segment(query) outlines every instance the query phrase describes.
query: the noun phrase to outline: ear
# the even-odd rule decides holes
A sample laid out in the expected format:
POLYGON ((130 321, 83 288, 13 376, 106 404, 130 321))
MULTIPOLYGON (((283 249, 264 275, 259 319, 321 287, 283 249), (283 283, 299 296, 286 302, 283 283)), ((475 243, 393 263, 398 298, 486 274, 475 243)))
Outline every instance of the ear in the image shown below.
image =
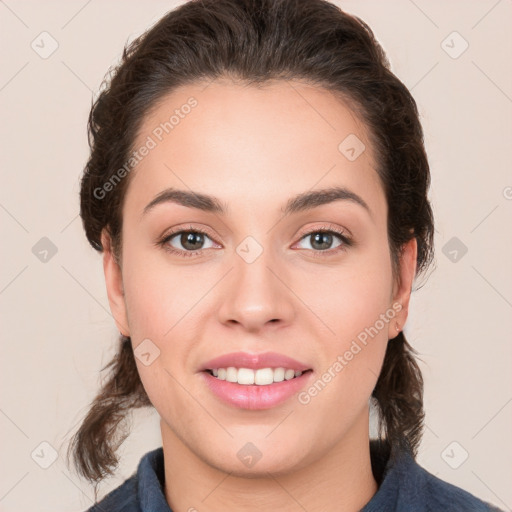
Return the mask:
POLYGON ((101 235, 101 242, 103 249, 103 267, 108 298, 111 312, 117 327, 121 334, 125 336, 130 336, 125 302, 121 268, 119 264, 116 260, 113 252, 110 235, 104 228, 101 235))
POLYGON ((415 236, 403 246, 399 256, 399 268, 393 289, 392 307, 397 313, 393 321, 389 322, 388 327, 388 338, 392 340, 402 329, 407 319, 412 285, 415 277, 417 264, 417 242, 415 236))

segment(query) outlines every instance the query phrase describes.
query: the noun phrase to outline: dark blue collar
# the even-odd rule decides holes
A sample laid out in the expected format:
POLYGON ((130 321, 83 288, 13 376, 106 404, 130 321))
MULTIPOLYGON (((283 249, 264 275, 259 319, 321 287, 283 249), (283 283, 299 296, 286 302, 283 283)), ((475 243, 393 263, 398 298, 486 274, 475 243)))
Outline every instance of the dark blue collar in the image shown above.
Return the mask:
MULTIPOLYGON (((391 459, 385 445, 376 441, 370 441, 370 453, 373 473, 379 487, 376 493, 360 512, 426 512, 442 510, 446 512, 481 512, 500 511, 462 489, 441 480, 434 476, 418 465, 409 453, 403 451, 396 458, 391 459)), ((172 512, 164 496, 165 481, 163 449, 161 447, 145 454, 141 459, 136 473, 108 495, 98 504, 87 512, 172 512)))

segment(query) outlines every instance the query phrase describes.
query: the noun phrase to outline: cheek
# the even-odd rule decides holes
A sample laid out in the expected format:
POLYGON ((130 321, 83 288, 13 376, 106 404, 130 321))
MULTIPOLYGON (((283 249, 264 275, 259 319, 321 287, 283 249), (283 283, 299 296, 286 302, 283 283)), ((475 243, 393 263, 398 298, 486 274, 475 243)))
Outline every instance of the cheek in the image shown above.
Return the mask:
MULTIPOLYGON (((183 374, 189 375, 195 372, 193 355, 200 340, 206 338, 203 333, 207 320, 216 309, 212 301, 213 294, 206 293, 213 288, 219 277, 212 272, 200 271, 196 265, 172 265, 159 251, 140 248, 127 242, 123 270, 123 276, 128 323, 133 346, 137 356, 137 348, 140 343, 147 339, 156 345, 158 356, 150 366, 146 366, 137 360, 140 377, 149 396, 156 407, 165 390, 175 397, 181 396, 180 386, 173 377, 181 381, 183 374)), ((175 412, 179 414, 180 399, 176 399, 169 407, 177 406, 175 412)))
MULTIPOLYGON (((355 337, 366 328, 370 327, 390 308, 393 288, 393 280, 390 253, 384 240, 379 243, 374 243, 369 247, 347 254, 347 258, 335 267, 320 267, 309 279, 294 277, 294 289, 321 322, 317 325, 324 326, 325 338, 336 340, 333 347, 337 349, 343 348, 343 344, 355 337)), ((380 329, 387 332, 379 322, 380 329)))
POLYGON ((158 251, 143 251, 135 247, 127 248, 123 271, 123 277, 128 320, 132 337, 136 341, 146 338, 152 338, 163 341, 172 337, 174 328, 182 328, 182 322, 189 321, 189 315, 200 297, 204 295, 210 286, 208 276, 199 277, 199 272, 192 266, 174 266, 167 264, 158 251))
POLYGON ((307 296, 309 304, 313 304, 324 327, 322 338, 321 369, 318 376, 320 382, 304 398, 304 402, 321 390, 322 397, 317 403, 334 403, 352 414, 365 405, 376 383, 384 357, 388 340, 388 326, 395 315, 391 300, 393 283, 390 254, 385 247, 376 246, 374 251, 368 251, 325 276, 324 281, 329 284, 321 289, 317 287, 302 288, 303 296, 307 296))
POLYGON ((169 418, 179 418, 187 407, 190 397, 185 393, 180 385, 183 380, 183 373, 192 371, 190 354, 194 349, 194 340, 201 337, 193 331, 202 325, 197 316, 201 308, 197 302, 211 286, 209 282, 198 278, 197 269, 194 274, 193 266, 186 267, 173 267, 154 251, 145 251, 135 246, 126 245, 126 257, 123 262, 123 276, 127 314, 131 337, 136 356, 138 345, 150 339, 149 352, 155 351, 159 355, 147 366, 143 360, 136 357, 138 372, 144 387, 151 401, 161 416, 169 418))

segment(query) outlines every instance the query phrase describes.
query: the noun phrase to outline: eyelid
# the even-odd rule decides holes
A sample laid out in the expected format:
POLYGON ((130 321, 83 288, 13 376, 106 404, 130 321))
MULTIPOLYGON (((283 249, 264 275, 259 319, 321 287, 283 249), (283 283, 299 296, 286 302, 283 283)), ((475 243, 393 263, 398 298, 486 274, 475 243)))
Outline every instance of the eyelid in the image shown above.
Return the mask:
POLYGON ((192 231, 193 232, 197 232, 205 234, 213 240, 213 241, 218 244, 212 230, 206 226, 196 227, 190 224, 185 225, 180 225, 176 227, 172 228, 164 233, 159 239, 161 241, 167 239, 179 233, 192 231))
POLYGON ((350 239, 354 238, 352 234, 348 229, 334 224, 328 223, 324 223, 319 226, 317 225, 310 227, 301 230, 298 236, 302 239, 303 237, 313 233, 324 231, 333 231, 350 239))

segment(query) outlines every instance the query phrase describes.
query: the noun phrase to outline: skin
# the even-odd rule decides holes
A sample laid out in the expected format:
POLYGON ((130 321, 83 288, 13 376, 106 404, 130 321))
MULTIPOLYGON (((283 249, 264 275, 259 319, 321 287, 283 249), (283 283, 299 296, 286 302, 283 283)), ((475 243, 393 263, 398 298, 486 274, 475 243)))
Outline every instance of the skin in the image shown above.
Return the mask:
MULTIPOLYGON (((154 129, 193 95, 199 103, 133 170, 123 206, 122 252, 120 265, 113 256, 107 232, 103 232, 104 269, 110 306, 120 332, 131 336, 134 347, 149 338, 161 352, 149 367, 136 360, 144 388, 160 416, 165 463, 165 496, 174 511, 276 510, 293 511, 357 511, 378 491, 371 470, 369 447, 369 400, 381 368, 387 343, 405 323, 416 263, 416 241, 409 242, 401 253, 399 275, 393 275, 387 232, 387 204, 365 128, 348 106, 326 90, 298 82, 277 81, 260 88, 239 85, 226 79, 186 86, 171 92, 143 122, 135 146, 141 146, 154 129), (261 411, 238 409, 220 402, 205 385, 198 370, 202 362, 232 351, 262 352, 275 351, 310 364, 316 381, 343 354, 361 331, 375 323, 396 302, 403 308, 307 405, 293 397, 278 407, 261 411), (370 211, 352 201, 340 200, 285 217, 279 209, 295 194, 340 185, 361 197, 370 211), (157 206, 142 216, 144 207, 168 186, 216 196, 228 210, 224 216, 168 202, 157 206), (168 252, 156 242, 173 228, 191 231, 190 227, 208 230, 200 253, 186 258, 168 252), (341 242, 335 234, 328 249, 322 252, 307 233, 327 225, 351 234, 354 243, 337 252, 341 242), (355 161, 349 161, 337 148, 348 134, 356 134, 367 148, 355 161), (263 247, 262 255, 249 265, 235 250, 249 234, 263 247), (251 441, 263 455, 253 467, 245 467, 236 453, 251 441)), ((178 235, 167 244, 186 253, 178 235)))

